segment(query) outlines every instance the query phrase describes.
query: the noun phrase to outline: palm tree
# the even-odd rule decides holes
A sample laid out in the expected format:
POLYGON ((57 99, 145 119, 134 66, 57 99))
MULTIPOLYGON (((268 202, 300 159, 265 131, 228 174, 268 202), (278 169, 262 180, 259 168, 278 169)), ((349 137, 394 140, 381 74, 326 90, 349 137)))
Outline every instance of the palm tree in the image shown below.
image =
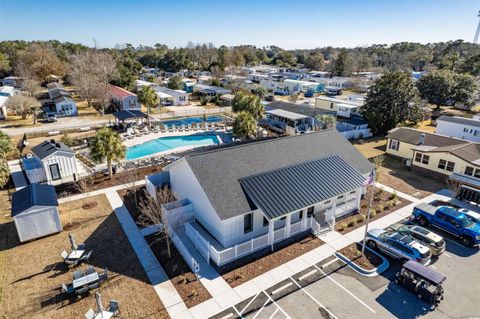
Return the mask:
POLYGON ((252 115, 253 119, 257 122, 263 117, 264 113, 264 107, 261 103, 260 98, 253 94, 245 91, 239 91, 235 96, 232 102, 232 110, 239 113, 243 112, 247 112, 252 115))
POLYGON ((257 122, 251 113, 250 113, 246 111, 243 111, 239 113, 235 119, 233 126, 233 133, 236 135, 247 139, 252 137, 255 136, 257 127, 257 122))
POLYGON ((151 86, 143 86, 139 92, 138 93, 138 97, 141 103, 145 105, 147 108, 147 117, 148 125, 150 128, 150 108, 155 106, 159 104, 159 100, 158 96, 155 91, 151 86))
POLYGON ((6 159, 7 155, 14 151, 15 148, 9 136, 5 133, 1 131, 0 132, 0 160, 2 159, 6 159))
POLYGON ((104 127, 98 131, 95 138, 93 142, 90 146, 90 152, 92 157, 95 161, 100 162, 106 159, 109 173, 110 179, 112 178, 112 162, 117 161, 125 157, 126 149, 121 140, 119 135, 110 128, 104 127))

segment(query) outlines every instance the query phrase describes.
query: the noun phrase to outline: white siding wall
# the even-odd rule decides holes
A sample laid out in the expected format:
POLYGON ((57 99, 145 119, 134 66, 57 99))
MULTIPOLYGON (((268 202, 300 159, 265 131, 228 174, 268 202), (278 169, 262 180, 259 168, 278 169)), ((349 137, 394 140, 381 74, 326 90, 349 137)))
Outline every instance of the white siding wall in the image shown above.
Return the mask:
POLYGON ((128 96, 121 101, 123 110, 140 110, 140 104, 138 100, 137 96, 128 96))
POLYGON ((14 220, 20 241, 22 242, 41 237, 62 231, 62 227, 57 207, 34 206, 18 215, 14 217, 14 220))
POLYGON ((58 112, 63 112, 63 109, 70 108, 71 108, 70 114, 66 114, 69 115, 77 115, 77 108, 76 103, 72 100, 66 100, 55 104, 57 113, 58 112))
POLYGON ((453 137, 461 138, 469 141, 480 142, 480 128, 476 126, 472 125, 467 125, 439 120, 437 120, 436 133, 453 137), (465 128, 468 131, 464 131, 465 128))
POLYGON ((50 170, 50 165, 55 164, 59 165, 60 174, 62 179, 72 178, 74 174, 78 177, 77 167, 76 166, 75 155, 71 153, 61 152, 56 152, 56 153, 42 160, 44 167, 46 176, 49 183, 52 181, 52 178, 50 170))
POLYGON ((186 160, 182 158, 166 168, 170 173, 170 181, 172 191, 179 200, 185 198, 189 199, 193 206, 195 214, 195 218, 221 243, 225 246, 223 227, 222 223, 195 176, 188 164, 186 160))
POLYGON ((233 245, 246 241, 250 239, 268 233, 268 225, 265 227, 263 227, 263 213, 259 210, 254 210, 253 213, 253 231, 244 234, 244 215, 234 217, 227 220, 223 221, 224 227, 223 226, 224 234, 224 243, 221 243, 226 247, 233 246, 233 245))

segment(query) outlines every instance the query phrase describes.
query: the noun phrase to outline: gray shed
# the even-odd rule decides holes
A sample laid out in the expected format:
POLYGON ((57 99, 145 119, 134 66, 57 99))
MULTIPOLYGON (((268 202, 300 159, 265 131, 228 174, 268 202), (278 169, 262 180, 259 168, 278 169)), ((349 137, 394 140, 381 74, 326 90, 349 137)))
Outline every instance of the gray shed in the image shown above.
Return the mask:
POLYGON ((58 210, 58 202, 54 186, 43 184, 31 184, 16 192, 12 196, 12 204, 11 215, 14 220, 20 242, 23 242, 49 235, 63 230, 58 210))

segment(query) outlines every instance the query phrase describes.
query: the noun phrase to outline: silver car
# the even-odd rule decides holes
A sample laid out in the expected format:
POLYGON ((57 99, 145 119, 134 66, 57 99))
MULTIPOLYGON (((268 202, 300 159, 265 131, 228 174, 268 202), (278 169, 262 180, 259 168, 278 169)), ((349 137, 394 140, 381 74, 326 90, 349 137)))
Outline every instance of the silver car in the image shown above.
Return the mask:
POLYGON ((439 235, 431 231, 420 226, 414 225, 406 225, 399 223, 392 225, 389 228, 402 234, 408 235, 414 238, 424 245, 429 247, 431 251, 432 255, 437 256, 445 251, 445 240, 439 235))
POLYGON ((373 249, 377 249, 390 256, 403 262, 410 260, 414 260, 423 264, 426 265, 430 263, 431 256, 431 252, 429 248, 413 238, 413 237, 394 231, 389 231, 381 229, 370 229, 367 234, 366 242, 369 247, 373 249))

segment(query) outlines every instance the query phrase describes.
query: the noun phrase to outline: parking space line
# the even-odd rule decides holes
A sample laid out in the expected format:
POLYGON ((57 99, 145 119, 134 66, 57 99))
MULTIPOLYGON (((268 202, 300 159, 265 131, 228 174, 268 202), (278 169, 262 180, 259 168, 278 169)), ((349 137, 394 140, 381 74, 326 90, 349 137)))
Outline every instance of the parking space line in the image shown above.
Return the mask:
POLYGON ((292 283, 290 282, 277 289, 271 292, 272 295, 277 294, 279 292, 280 292, 285 289, 292 285, 292 283))
POLYGON ((266 294, 267 296, 270 300, 277 308, 278 309, 287 317, 285 318, 291 318, 286 311, 282 310, 284 309, 282 308, 267 294, 266 294))
POLYGON ((232 307, 241 319, 243 319, 243 317, 241 313, 236 309, 235 305, 232 306, 232 307))
POLYGON ((431 265, 429 266, 435 269, 436 269, 438 268, 433 265, 431 265))
POLYGON ((347 289, 328 275, 321 269, 318 266, 314 265, 317 269, 321 271, 325 276, 342 289, 349 294, 360 303, 373 313, 376 313, 376 311, 369 306, 357 297, 347 289))
POLYGON ((329 310, 320 302, 307 291, 291 277, 290 278, 295 284, 307 295, 320 307, 326 310, 333 318, 338 319, 338 317, 337 317, 329 310))
POLYGON ((313 270, 299 277, 298 278, 299 282, 300 281, 312 275, 317 272, 317 269, 313 269, 313 270))
POLYGON ((275 314, 279 311, 279 308, 277 308, 272 314, 269 318, 269 319, 273 318, 275 314))
POLYGON ((451 258, 453 257, 449 254, 445 252, 443 252, 443 255, 448 257, 451 258))
POLYGON ((258 296, 261 292, 260 292, 256 294, 247 304, 244 308, 244 309, 241 310, 240 313, 243 313, 248 307, 258 296))
POLYGON ((255 319, 261 312, 268 303, 268 302, 271 300, 267 299, 260 309, 259 309, 255 315, 252 319, 255 319))
POLYGON ((329 266, 331 264, 332 264, 338 260, 338 258, 335 258, 326 263, 321 265, 322 268, 329 266))

